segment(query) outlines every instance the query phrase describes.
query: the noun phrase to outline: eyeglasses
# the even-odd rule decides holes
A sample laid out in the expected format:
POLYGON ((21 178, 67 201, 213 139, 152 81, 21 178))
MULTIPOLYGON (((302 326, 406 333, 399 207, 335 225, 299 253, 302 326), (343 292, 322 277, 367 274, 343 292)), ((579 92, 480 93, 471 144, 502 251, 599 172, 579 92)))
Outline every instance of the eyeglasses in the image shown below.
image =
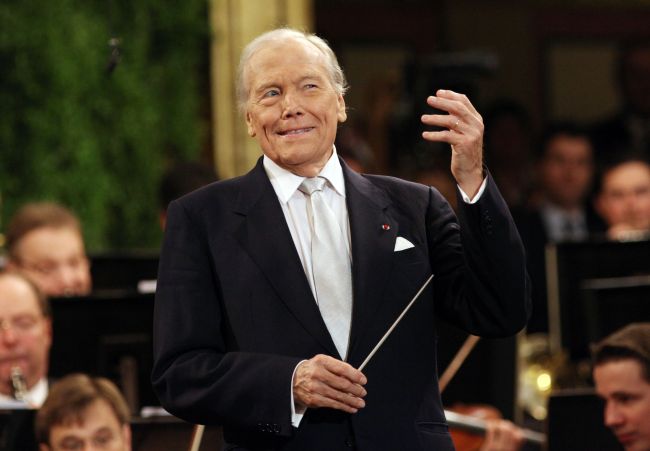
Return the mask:
POLYGON ((60 271, 65 268, 73 270, 78 270, 87 267, 89 263, 88 259, 83 256, 79 256, 63 261, 28 262, 20 261, 19 266, 26 270, 35 272, 43 276, 50 276, 60 271))
POLYGON ((4 332, 10 330, 17 334, 28 334, 35 330, 40 323, 40 318, 36 316, 32 315, 23 315, 10 319, 6 318, 0 318, 0 332, 4 332))

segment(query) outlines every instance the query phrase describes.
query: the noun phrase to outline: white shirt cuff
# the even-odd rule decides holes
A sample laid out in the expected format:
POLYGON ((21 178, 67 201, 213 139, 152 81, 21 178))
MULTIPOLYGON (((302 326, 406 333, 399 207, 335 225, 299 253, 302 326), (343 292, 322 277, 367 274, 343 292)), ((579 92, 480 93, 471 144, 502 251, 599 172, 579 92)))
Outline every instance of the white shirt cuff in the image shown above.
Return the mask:
POLYGON ((291 423, 293 427, 298 427, 307 409, 305 407, 301 407, 297 409, 294 402, 293 391, 293 382, 298 366, 307 361, 308 360, 304 360, 299 362, 294 369, 291 380, 291 387, 290 391, 291 395, 290 399, 291 409, 291 423))
POLYGON ((477 202, 479 200, 483 193, 486 187, 487 183, 487 178, 484 178, 484 179, 478 191, 475 196, 471 199, 470 198, 462 189, 458 184, 459 189, 464 202, 468 204, 473 204, 477 202))

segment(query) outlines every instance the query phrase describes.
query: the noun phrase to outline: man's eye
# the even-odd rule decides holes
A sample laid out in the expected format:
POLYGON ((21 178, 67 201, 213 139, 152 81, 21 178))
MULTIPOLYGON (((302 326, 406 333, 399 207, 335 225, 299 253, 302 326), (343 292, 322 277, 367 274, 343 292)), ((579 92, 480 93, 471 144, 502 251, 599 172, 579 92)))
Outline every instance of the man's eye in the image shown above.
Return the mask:
POLYGON ((319 87, 315 84, 311 83, 307 84, 305 86, 306 89, 313 89, 319 87))
POLYGON ((60 449, 64 450, 65 451, 75 451, 80 450, 82 449, 84 445, 83 441, 79 440, 75 438, 68 438, 61 442, 60 445, 60 449))
POLYGON ((278 95, 279 95, 279 91, 274 89, 273 90, 269 90, 264 93, 264 97, 266 98, 270 97, 274 97, 278 95))

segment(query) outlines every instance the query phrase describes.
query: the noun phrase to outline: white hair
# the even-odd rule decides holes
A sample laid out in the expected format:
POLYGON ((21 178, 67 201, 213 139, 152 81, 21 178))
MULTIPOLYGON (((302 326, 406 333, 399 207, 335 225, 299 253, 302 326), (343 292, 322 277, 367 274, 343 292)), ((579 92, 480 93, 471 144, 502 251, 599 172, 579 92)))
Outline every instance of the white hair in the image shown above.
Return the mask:
POLYGON ((243 114, 246 108, 246 103, 249 96, 249 89, 244 78, 246 68, 251 57, 258 51, 265 46, 271 43, 290 39, 305 40, 310 43, 315 47, 325 56, 326 66, 330 80, 336 92, 340 95, 344 95, 348 88, 347 82, 344 74, 333 51, 325 40, 313 34, 304 32, 290 28, 279 28, 262 34, 249 43, 243 50, 240 60, 237 75, 236 94, 239 111, 243 114))

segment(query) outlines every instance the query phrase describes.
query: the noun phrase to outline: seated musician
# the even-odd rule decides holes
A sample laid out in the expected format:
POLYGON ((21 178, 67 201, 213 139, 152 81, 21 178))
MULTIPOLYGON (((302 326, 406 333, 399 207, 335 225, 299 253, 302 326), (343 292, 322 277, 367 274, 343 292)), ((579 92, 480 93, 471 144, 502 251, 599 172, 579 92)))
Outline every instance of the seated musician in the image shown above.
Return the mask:
POLYGON ((594 368, 593 375, 597 394, 605 400, 604 422, 614 433, 619 441, 627 451, 650 451, 650 323, 634 323, 623 328, 607 337, 595 345, 592 351, 594 368))
POLYGON ((47 296, 89 295, 91 288, 91 281, 89 260, 86 255, 80 222, 72 212, 63 206, 53 203, 28 203, 18 210, 9 223, 6 234, 8 256, 7 269, 11 271, 21 271, 36 283, 47 296))
POLYGON ((83 374, 72 374, 60 380, 53 385, 49 396, 37 414, 35 425, 36 436, 41 451, 60 451, 90 449, 118 451, 131 451, 130 412, 124 399, 115 385, 106 378, 93 378, 83 374))
POLYGON ((47 299, 31 281, 19 273, 1 272, 0 277, 0 405, 15 406, 15 401, 25 403, 30 407, 40 407, 48 393, 47 375, 49 364, 48 358, 52 339, 52 329, 49 305, 47 299))
POLYGON ((479 451, 519 451, 522 447, 524 443, 524 435, 522 429, 517 426, 513 423, 507 420, 499 419, 493 419, 486 422, 487 429, 485 439, 479 451))
POLYGON ((633 157, 621 157, 620 159, 606 167, 602 173, 599 193, 595 201, 596 209, 608 225, 607 235, 611 239, 627 241, 629 240, 646 239, 650 238, 650 165, 647 161, 633 157))

